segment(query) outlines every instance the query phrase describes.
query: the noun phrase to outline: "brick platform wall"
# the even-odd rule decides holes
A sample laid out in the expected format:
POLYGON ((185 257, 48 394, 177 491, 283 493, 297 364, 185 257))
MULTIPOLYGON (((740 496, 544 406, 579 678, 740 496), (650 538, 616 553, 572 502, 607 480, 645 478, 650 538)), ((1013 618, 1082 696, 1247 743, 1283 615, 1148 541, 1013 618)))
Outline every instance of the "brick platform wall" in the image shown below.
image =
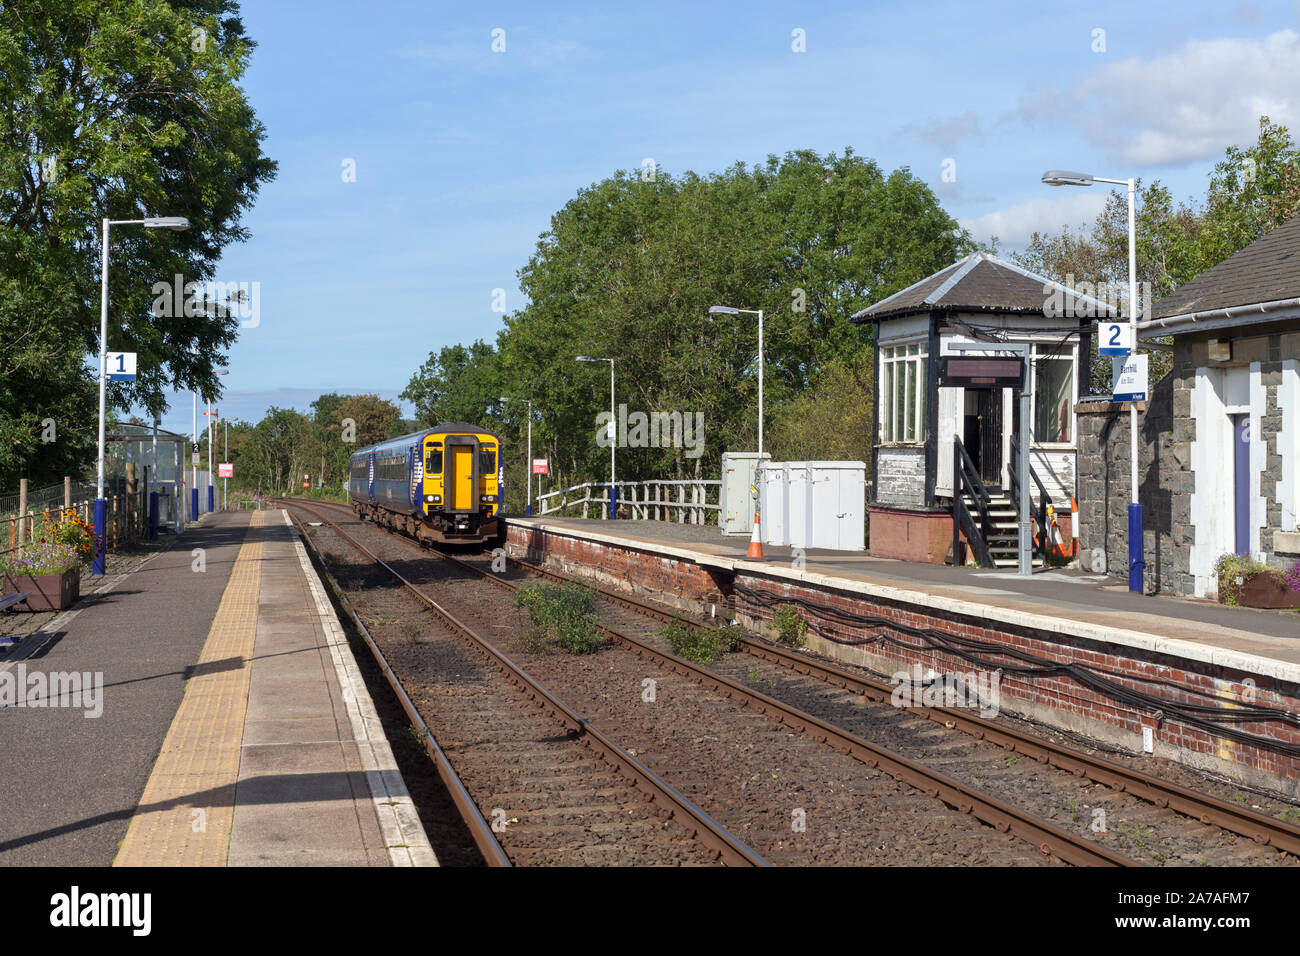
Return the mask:
MULTIPOLYGON (((772 634, 772 614, 778 603, 799 601, 860 616, 875 617, 956 638, 995 644, 996 648, 966 648, 967 652, 1002 670, 1001 709, 1141 751, 1143 727, 1154 728, 1156 754, 1300 798, 1300 760, 1251 744, 1226 740, 1210 732, 1116 700, 1065 673, 1034 678, 1008 672, 1015 667, 1043 668, 1046 662, 1086 665, 1094 674, 1174 703, 1226 707, 1251 705, 1300 713, 1300 686, 1273 678, 1129 647, 875 597, 855 591, 801 582, 748 570, 709 569, 691 560, 510 524, 507 552, 614 589, 649 598, 703 617, 714 600, 731 601, 743 625, 772 634), (1013 657, 1015 650, 1033 656, 1034 662, 1013 657)), ((801 607, 801 615, 809 624, 809 647, 829 656, 889 675, 918 665, 941 674, 989 669, 895 628, 837 623, 801 607)), ((1300 744, 1300 728, 1271 721, 1236 723, 1237 729, 1268 738, 1300 744)))

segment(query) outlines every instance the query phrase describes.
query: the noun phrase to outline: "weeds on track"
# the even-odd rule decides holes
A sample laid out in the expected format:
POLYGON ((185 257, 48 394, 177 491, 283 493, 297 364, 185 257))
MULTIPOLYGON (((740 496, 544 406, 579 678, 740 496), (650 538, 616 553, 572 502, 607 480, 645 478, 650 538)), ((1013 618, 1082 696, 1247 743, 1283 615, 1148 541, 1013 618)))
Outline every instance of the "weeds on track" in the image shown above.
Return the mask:
POLYGON ((730 625, 719 629, 693 628, 675 620, 664 626, 660 633, 675 654, 695 662, 706 665, 712 664, 721 654, 735 651, 739 647, 740 628, 730 625))
POLYGON ((796 649, 803 647, 806 643, 807 623, 801 618, 795 605, 787 603, 777 607, 773 617, 773 622, 778 632, 780 642, 796 649))
POLYGON ((599 648, 601 641, 595 628, 596 614, 595 608, 596 590, 574 582, 568 582, 562 585, 532 585, 516 590, 513 600, 514 607, 526 609, 533 626, 522 640, 523 647, 531 653, 544 653, 560 649, 576 654, 592 653, 599 648))

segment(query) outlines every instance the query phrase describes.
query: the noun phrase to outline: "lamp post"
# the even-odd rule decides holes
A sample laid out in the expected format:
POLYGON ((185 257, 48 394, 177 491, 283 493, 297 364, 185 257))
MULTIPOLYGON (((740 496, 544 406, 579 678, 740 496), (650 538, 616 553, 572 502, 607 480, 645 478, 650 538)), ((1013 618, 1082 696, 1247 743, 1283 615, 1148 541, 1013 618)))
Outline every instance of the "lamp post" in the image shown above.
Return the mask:
MULTIPOLYGON (((532 478, 531 473, 532 463, 531 440, 531 426, 533 414, 533 407, 530 399, 524 399, 528 407, 527 442, 527 466, 525 471, 527 490, 527 497, 526 514, 531 516, 531 484, 532 478)), ((502 396, 499 401, 506 403, 511 399, 502 396)), ((540 475, 539 477, 539 497, 540 495, 540 475)))
POLYGON ((617 498, 615 480, 615 451, 617 440, 617 431, 615 405, 614 358, 603 358, 584 356, 575 356, 575 361, 591 363, 610 362, 610 402, 610 419, 608 435, 610 439, 611 459, 610 486, 610 520, 616 520, 617 498))
POLYGON ((94 503, 94 531, 96 538, 96 549, 92 564, 92 573, 99 576, 105 574, 105 562, 106 500, 104 496, 105 455, 106 379, 106 359, 108 304, 108 248, 110 227, 114 225, 142 225, 147 229, 165 228, 179 231, 189 228, 189 221, 182 217, 148 217, 136 220, 120 220, 102 219, 101 270, 101 313, 99 355, 99 403, 98 426, 97 481, 97 496, 94 503))
POLYGON ((760 466, 762 461, 763 447, 763 418, 764 414, 763 393, 764 367, 764 350, 763 311, 742 309, 718 305, 709 307, 709 315, 717 315, 756 314, 758 318, 758 349, 759 371, 758 410, 758 451, 760 466))
MULTIPOLYGON (((1054 186, 1090 186, 1095 182, 1126 186, 1128 202, 1128 302, 1132 353, 1136 354, 1138 313, 1136 271, 1135 178, 1117 179, 1095 176, 1090 174, 1063 170, 1050 170, 1042 175, 1042 183, 1054 186)), ((1144 541, 1142 508, 1139 500, 1138 427, 1136 402, 1130 402, 1130 477, 1131 497, 1128 511, 1129 591, 1144 594, 1144 541)))
MULTIPOLYGON (((763 310, 740 309, 728 306, 716 305, 709 308, 709 315, 757 314, 758 318, 758 348, 759 370, 758 409, 758 457, 755 468, 756 476, 762 471, 763 462, 764 405, 763 400, 764 366, 763 310)), ((751 553, 757 557, 761 557, 762 551, 761 499, 757 492, 757 481, 755 490, 755 520, 757 537, 751 544, 751 553)))

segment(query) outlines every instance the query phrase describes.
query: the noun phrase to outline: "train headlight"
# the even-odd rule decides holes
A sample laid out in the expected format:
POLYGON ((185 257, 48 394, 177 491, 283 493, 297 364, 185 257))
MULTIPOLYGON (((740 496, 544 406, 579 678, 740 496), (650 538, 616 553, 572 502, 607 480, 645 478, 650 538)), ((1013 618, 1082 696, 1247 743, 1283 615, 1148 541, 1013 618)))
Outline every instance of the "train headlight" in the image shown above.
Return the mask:
POLYGON ((484 503, 495 503, 497 499, 497 495, 482 495, 480 500, 484 503))
POLYGON ((441 503, 441 495, 426 495, 426 502, 433 503, 441 503))

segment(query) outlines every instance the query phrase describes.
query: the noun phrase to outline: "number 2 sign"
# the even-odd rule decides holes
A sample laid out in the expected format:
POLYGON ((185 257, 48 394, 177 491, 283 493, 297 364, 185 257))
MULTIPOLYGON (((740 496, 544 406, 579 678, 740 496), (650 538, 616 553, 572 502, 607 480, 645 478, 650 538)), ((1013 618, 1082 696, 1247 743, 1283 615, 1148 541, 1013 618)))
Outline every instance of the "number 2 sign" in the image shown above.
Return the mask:
POLYGON ((1132 326, 1126 322, 1098 322, 1098 350, 1100 355, 1107 356, 1129 356, 1133 350, 1133 343, 1132 326))

